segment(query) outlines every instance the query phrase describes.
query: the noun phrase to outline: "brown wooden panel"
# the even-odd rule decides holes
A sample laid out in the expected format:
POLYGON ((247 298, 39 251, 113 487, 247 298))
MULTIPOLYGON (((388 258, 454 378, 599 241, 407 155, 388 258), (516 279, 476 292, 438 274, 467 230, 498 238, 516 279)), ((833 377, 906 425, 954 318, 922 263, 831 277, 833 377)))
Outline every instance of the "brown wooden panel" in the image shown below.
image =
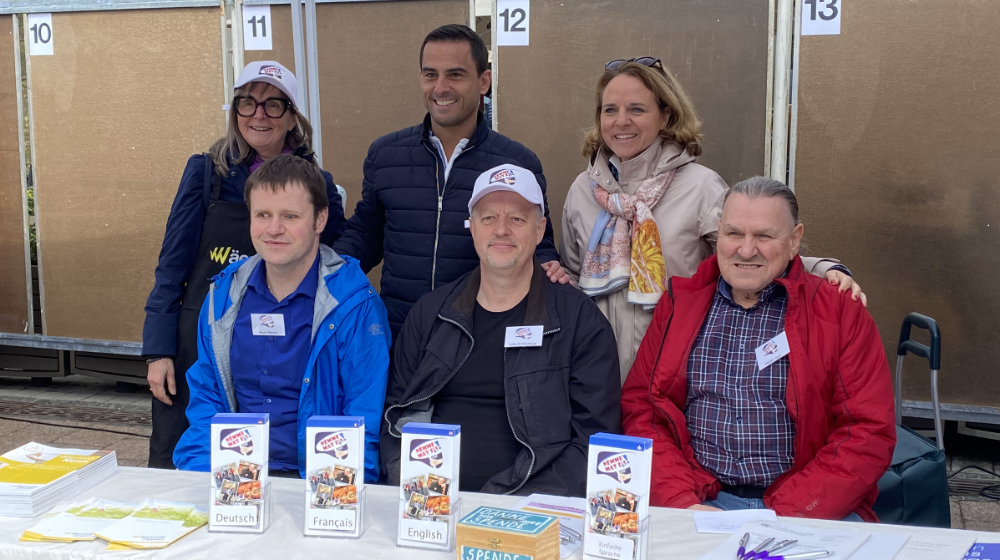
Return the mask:
MULTIPOLYGON (((948 403, 997 407, 1000 402, 996 352, 1000 342, 1000 298, 996 297, 995 280, 1000 274, 996 251, 1000 243, 1000 54, 1000 3, 978 0, 868 0, 852 3, 843 11, 842 36, 802 37, 795 184, 813 253, 838 256, 851 268, 867 292, 892 364, 902 319, 911 310, 930 315, 940 323, 943 338, 941 396, 948 403)), ((904 397, 929 401, 927 362, 913 358, 907 361, 904 397)))
MULTIPOLYGON (((347 192, 347 216, 351 216, 361 195, 364 161, 371 143, 384 134, 420 123, 426 113, 419 85, 419 49, 427 33, 440 26, 451 23, 469 24, 469 2, 465 0, 374 1, 317 4, 317 26, 323 144, 323 166, 347 192)), ((295 72, 290 9, 285 6, 272 6, 273 51, 245 51, 245 62, 260 60, 277 60, 295 72)), ((380 285, 377 268, 369 276, 374 286, 380 285)))
POLYGON ((531 9, 530 47, 500 47, 499 57, 498 130, 532 149, 540 157, 548 184, 548 197, 556 233, 560 231, 561 209, 570 184, 588 164, 581 154, 583 133, 593 124, 595 86, 607 61, 649 55, 661 58, 690 94, 704 123, 705 145, 700 162, 716 171, 729 183, 764 172, 768 52, 768 0, 731 1, 727 0, 532 0, 531 9))
POLYGON ((17 100, 19 89, 15 73, 15 58, 12 15, 1 15, 0 20, 0 272, 0 332, 25 333, 29 315, 24 236, 23 197, 20 169, 17 100))
POLYGON ((54 55, 31 57, 31 69, 41 272, 48 335, 139 342, 144 315, 143 306, 150 290, 166 220, 185 162, 191 154, 205 151, 222 134, 224 126, 220 24, 218 8, 53 13, 54 55))

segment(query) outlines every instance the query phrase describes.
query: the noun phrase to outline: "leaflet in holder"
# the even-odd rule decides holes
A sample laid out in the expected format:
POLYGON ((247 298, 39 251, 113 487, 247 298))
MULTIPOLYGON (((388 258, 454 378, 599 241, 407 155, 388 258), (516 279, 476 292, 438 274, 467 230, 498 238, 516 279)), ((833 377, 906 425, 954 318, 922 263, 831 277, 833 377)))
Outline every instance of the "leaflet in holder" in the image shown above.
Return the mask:
POLYGON ((454 551, 456 518, 461 514, 458 498, 460 455, 460 426, 411 422, 402 428, 400 464, 400 487, 397 542, 397 546, 454 551))
POLYGON ((269 496, 268 473, 269 441, 269 414, 220 413, 213 417, 211 427, 211 460, 212 474, 209 505, 209 531, 218 532, 262 533, 266 530, 270 520, 271 501, 269 496))
POLYGON ((306 466, 305 521, 304 534, 310 536, 358 538, 363 534, 365 527, 364 471, 365 449, 365 426, 363 417, 312 416, 306 422, 306 466))
POLYGON ((585 513, 584 558, 589 559, 604 558, 614 560, 642 560, 646 558, 648 535, 648 518, 650 479, 652 456, 652 439, 599 433, 591 436, 588 456, 587 505, 585 513))

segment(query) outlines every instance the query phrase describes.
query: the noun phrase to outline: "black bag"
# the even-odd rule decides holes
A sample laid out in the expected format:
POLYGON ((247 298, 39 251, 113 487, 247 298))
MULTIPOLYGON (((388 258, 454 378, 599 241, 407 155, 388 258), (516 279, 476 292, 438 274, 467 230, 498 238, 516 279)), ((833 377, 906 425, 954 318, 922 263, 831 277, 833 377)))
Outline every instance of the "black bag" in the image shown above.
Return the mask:
POLYGON ((879 496, 873 508, 882 523, 916 526, 951 528, 950 505, 948 495, 947 470, 945 453, 935 443, 904 426, 897 426, 897 441, 890 468, 878 482, 879 496))
POLYGON ((911 312, 903 321, 897 355, 895 403, 897 428, 897 441, 890 468, 878 483, 879 495, 873 508, 881 522, 902 525, 951 528, 950 505, 948 491, 946 458, 943 445, 943 433, 937 387, 937 377, 940 366, 941 336, 935 319, 911 312), (908 351, 925 358, 930 362, 932 385, 932 404, 937 444, 902 425, 902 358, 908 351), (911 325, 930 331, 931 342, 930 347, 910 340, 911 325))

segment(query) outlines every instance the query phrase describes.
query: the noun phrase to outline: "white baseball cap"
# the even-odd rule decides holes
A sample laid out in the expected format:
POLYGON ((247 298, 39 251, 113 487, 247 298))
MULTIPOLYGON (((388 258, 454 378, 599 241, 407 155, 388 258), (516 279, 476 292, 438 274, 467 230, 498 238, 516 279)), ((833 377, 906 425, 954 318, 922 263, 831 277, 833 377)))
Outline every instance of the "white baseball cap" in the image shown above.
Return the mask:
POLYGON ((247 64, 240 74, 233 89, 237 89, 251 82, 262 82, 270 84, 278 88, 292 103, 297 109, 297 82, 294 74, 281 64, 275 61, 258 61, 247 64))
POLYGON ((538 205, 541 210, 543 217, 545 211, 543 195, 540 187, 533 173, 527 169, 511 164, 504 164, 484 172, 477 178, 469 204, 470 216, 473 208, 479 200, 488 194, 499 191, 509 191, 517 193, 530 203, 538 205))

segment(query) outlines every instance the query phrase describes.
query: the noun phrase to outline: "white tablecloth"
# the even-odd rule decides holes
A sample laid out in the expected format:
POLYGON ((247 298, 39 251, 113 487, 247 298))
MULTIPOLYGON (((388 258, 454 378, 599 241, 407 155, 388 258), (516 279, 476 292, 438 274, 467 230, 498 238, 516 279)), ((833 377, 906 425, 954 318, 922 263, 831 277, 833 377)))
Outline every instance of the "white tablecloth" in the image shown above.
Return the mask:
MULTIPOLYGON (((306 537, 302 535, 304 508, 304 480, 272 478, 273 518, 269 529, 262 535, 209 533, 205 527, 163 550, 146 551, 104 552, 108 544, 103 541, 68 543, 18 543, 21 533, 35 524, 39 519, 0 517, 0 559, 21 560, 25 559, 148 558, 293 560, 298 558, 443 560, 455 558, 455 553, 396 548, 398 490, 394 487, 367 485, 369 515, 367 531, 360 540, 306 537)), ((144 498, 152 498, 208 505, 209 474, 123 467, 119 474, 86 492, 81 497, 95 497, 136 502, 144 498)), ((697 560, 724 541, 727 535, 698 534, 695 530, 692 511, 651 507, 650 531, 650 559, 697 560)), ((462 492, 462 510, 466 513, 479 506, 511 507, 519 498, 462 492)), ((960 531, 867 524, 862 527, 865 531, 918 532, 922 540, 946 539, 960 531)), ((858 524, 825 521, 795 520, 816 527, 861 529, 858 524)), ((962 533, 987 542, 1000 542, 1000 533, 962 533)), ((904 550, 896 560, 941 560, 904 550)))

